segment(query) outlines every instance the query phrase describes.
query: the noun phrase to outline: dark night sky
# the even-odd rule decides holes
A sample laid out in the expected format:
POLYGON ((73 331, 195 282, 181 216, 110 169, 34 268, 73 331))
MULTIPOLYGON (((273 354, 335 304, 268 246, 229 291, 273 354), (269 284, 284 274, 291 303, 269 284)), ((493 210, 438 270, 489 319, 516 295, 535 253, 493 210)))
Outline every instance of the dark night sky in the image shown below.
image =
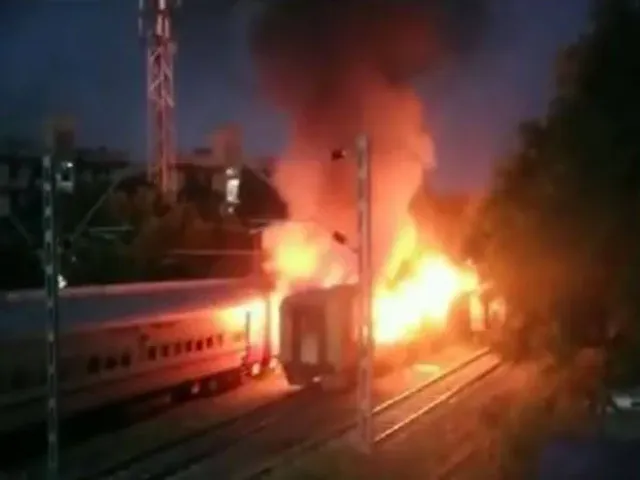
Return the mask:
MULTIPOLYGON (((143 50, 137 39, 137 2, 132 0, 0 0, 0 133, 34 134, 42 131, 43 117, 55 113, 69 113, 77 117, 81 143, 112 146, 138 152, 144 150, 145 116, 143 50)), ((589 0, 495 0, 487 33, 472 55, 461 64, 449 67, 419 82, 428 120, 435 141, 438 166, 434 181, 439 188, 466 188, 483 186, 489 177, 492 162, 505 152, 518 121, 542 113, 553 90, 553 62, 559 48, 574 39, 585 26, 589 0)), ((255 87, 245 39, 249 5, 227 14, 214 12, 218 0, 185 0, 178 23, 179 35, 177 70, 178 127, 180 144, 185 148, 204 143, 207 133, 215 126, 228 121, 239 121, 244 127, 247 148, 253 154, 277 154, 286 137, 285 122, 274 113, 255 87)))

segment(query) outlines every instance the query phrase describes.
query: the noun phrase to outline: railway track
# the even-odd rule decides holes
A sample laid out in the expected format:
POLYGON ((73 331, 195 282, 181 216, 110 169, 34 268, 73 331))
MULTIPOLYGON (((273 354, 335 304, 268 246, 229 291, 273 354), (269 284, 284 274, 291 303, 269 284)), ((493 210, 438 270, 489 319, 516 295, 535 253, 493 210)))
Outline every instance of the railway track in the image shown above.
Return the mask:
MULTIPOLYGON (((214 389, 202 388, 197 392, 187 392, 182 388, 182 383, 130 399, 127 399, 77 413, 65 414, 61 426, 61 448, 68 449, 80 445, 93 437, 116 432, 129 428, 131 425, 165 413, 186 403, 205 397, 209 398, 226 393, 236 387, 241 378, 231 375, 218 375, 214 389)), ((46 452, 46 424, 43 418, 23 426, 0 432, 0 442, 8 446, 0 451, 0 464, 5 469, 12 469, 33 461, 46 452)), ((208 385, 209 376, 192 382, 201 385, 208 385)), ((12 411, 8 408, 3 414, 10 417, 12 411)), ((45 398, 38 398, 39 403, 44 404, 45 398)), ((63 393, 61 397, 63 406, 66 399, 63 393)))
MULTIPOLYGON (((78 455, 70 456, 63 463, 65 479, 73 480, 124 479, 162 479, 199 477, 198 469, 219 473, 226 479, 233 473, 239 473, 249 465, 263 465, 298 445, 328 438, 349 427, 355 401, 353 393, 338 395, 324 395, 312 389, 300 391, 269 387, 270 379, 262 386, 250 387, 249 395, 255 389, 271 389, 269 402, 260 398, 258 392, 252 407, 236 408, 234 413, 219 421, 211 421, 195 407, 185 406, 185 411, 180 416, 160 418, 154 421, 158 426, 144 434, 132 432, 128 435, 110 436, 78 455), (124 450, 131 449, 130 445, 148 441, 143 436, 158 436, 158 441, 151 448, 141 448, 134 453, 118 455, 120 446, 124 450), (202 414, 202 425, 187 431, 181 426, 184 421, 196 423, 202 414), (173 423, 176 435, 167 435, 173 423)), ((392 413, 400 405, 409 408, 417 402, 416 397, 428 389, 433 399, 473 374, 469 369, 483 361, 493 362, 485 352, 459 363, 463 355, 468 357, 470 348, 452 350, 434 361, 444 368, 444 373, 434 376, 434 371, 417 376, 407 371, 402 371, 377 379, 374 398, 381 421, 388 427, 394 418, 392 413)), ((33 466, 23 478, 42 478, 42 466, 33 466)), ((229 404, 240 400, 248 393, 234 392, 229 393, 229 404)))
MULTIPOLYGON (((461 392, 451 398, 445 398, 424 407, 425 414, 420 416, 421 420, 398 430, 377 452, 376 460, 384 471, 392 472, 399 478, 414 478, 415 472, 429 472, 429 478, 436 480, 458 480, 483 478, 479 472, 493 472, 500 464, 499 450, 501 446, 500 433, 506 413, 513 410, 514 392, 522 392, 523 366, 516 367, 508 364, 499 364, 496 368, 486 374, 482 380, 471 383, 461 392)), ((525 391, 533 393, 530 383, 525 391)))
POLYGON ((510 458, 503 450, 510 440, 503 437, 506 427, 510 422, 509 415, 519 411, 518 406, 525 396, 529 399, 540 393, 535 387, 541 384, 531 381, 535 372, 536 365, 508 366, 504 365, 485 383, 477 386, 472 393, 455 406, 454 418, 471 418, 475 420, 461 424, 450 417, 437 419, 429 426, 432 432, 441 440, 436 447, 434 452, 428 452, 434 457, 433 480, 474 480, 482 477, 481 472, 495 472, 496 477, 500 476, 500 470, 505 467, 504 460, 510 458))
MULTIPOLYGON (((446 406, 474 386, 479 384, 501 366, 501 362, 487 350, 483 350, 466 359, 439 375, 374 407, 374 444, 380 445, 390 441, 420 418, 441 411, 446 406)), ((350 442, 355 423, 344 418, 341 424, 319 436, 309 439, 296 448, 277 456, 272 457, 258 467, 244 470, 233 477, 239 480, 255 480, 269 477, 295 464, 296 460, 315 451, 336 446, 350 442)), ((212 472, 206 463, 180 476, 172 478, 182 480, 204 478, 212 472)))
MULTIPOLYGON (((150 457, 112 475, 97 478, 114 480, 140 478, 151 480, 163 480, 183 478, 227 478, 242 471, 249 465, 256 465, 290 450, 302 443, 315 440, 315 434, 319 432, 323 437, 348 423, 353 414, 354 392, 349 392, 341 395, 327 394, 311 389, 294 398, 291 403, 274 405, 268 416, 250 419, 243 418, 237 423, 221 428, 212 429, 205 440, 196 445, 189 442, 180 443, 179 450, 172 450, 170 461, 162 460, 160 464, 150 457)), ((397 388, 399 378, 407 372, 397 372, 378 379, 374 401, 383 408, 402 391, 406 390, 406 383, 397 388)), ((444 374, 418 384, 443 381, 449 374, 444 374)), ((455 369, 459 367, 460 353, 456 351, 455 369)), ((411 391, 418 386, 412 384, 411 391)), ((466 359, 465 364, 472 360, 466 359)))
MULTIPOLYGON (((314 409, 291 410, 269 425, 244 438, 239 442, 222 449, 210 449, 207 454, 162 474, 144 478, 160 479, 223 478, 261 478, 272 473, 280 467, 287 464, 300 455, 321 447, 338 437, 348 434, 352 427, 354 398, 352 394, 326 398, 321 402, 316 402, 314 409), (291 418, 296 418, 296 423, 291 422, 291 418)), ((486 350, 475 354, 443 372, 420 383, 407 390, 377 399, 375 411, 377 427, 375 436, 379 442, 391 437, 399 424, 406 421, 407 409, 413 409, 427 398, 434 400, 467 384, 477 381, 491 369, 495 368, 497 361, 486 350)))
MULTIPOLYGON (((510 368, 504 367, 494 372, 491 378, 486 382, 471 389, 468 396, 452 407, 453 413, 445 417, 434 419, 431 425, 433 432, 441 441, 428 452, 431 461, 434 480, 460 480, 464 478, 477 478, 477 466, 483 466, 482 471, 487 472, 496 467, 493 457, 495 450, 498 433, 492 430, 489 434, 487 424, 481 425, 486 419, 476 420, 482 416, 488 405, 498 405, 504 386, 513 372, 510 368), (454 420, 461 418, 475 418, 475 421, 461 423, 454 420)), ((505 410, 509 411, 509 405, 504 405, 505 410)), ((499 425, 494 425, 497 430, 499 425)))
MULTIPOLYGON (((109 409, 91 412, 99 417, 79 431, 71 430, 74 438, 62 444, 62 477, 66 479, 87 479, 105 477, 123 471, 148 457, 149 460, 178 448, 181 442, 194 442, 214 428, 222 428, 246 416, 248 420, 268 411, 265 407, 277 404, 294 397, 297 392, 280 382, 273 386, 276 374, 272 373, 262 379, 253 381, 235 388, 222 389, 214 395, 204 394, 185 401, 173 402, 168 398, 159 405, 146 406, 134 403, 130 405, 134 412, 129 412, 125 418, 108 414, 109 409), (220 415, 208 415, 216 407, 240 399, 246 400, 238 408, 223 410, 220 415), (154 443, 155 447, 145 448, 151 437, 158 435, 162 440, 154 443), (193 425, 202 414, 202 425, 193 425), (188 417, 194 416, 190 425, 184 425, 188 417), (131 449, 127 448, 129 443, 135 446, 131 449), (114 423, 109 428, 103 424, 114 423), (172 429, 172 422, 179 423, 172 429), (173 430, 175 434, 166 435, 173 430), (129 424, 125 425, 128 418, 129 424)), ((45 478, 44 471, 45 458, 41 456, 3 465, 0 471, 0 478, 45 478)), ((63 425, 61 429, 65 437, 70 437, 69 425, 63 425)), ((75 424, 87 418, 88 413, 73 419, 75 424)), ((40 438, 31 436, 32 441, 40 438)), ((38 432, 44 438, 44 432, 38 432)))

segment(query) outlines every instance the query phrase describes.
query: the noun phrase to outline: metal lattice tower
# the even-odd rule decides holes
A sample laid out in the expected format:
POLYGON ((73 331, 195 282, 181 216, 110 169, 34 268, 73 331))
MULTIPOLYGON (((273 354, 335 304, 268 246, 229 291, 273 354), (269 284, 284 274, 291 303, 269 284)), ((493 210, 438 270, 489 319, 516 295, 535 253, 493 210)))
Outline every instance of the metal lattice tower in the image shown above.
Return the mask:
POLYGON ((175 193, 175 168, 177 152, 176 143, 174 81, 174 58, 176 46, 172 30, 172 17, 175 10, 181 6, 181 0, 139 0, 139 32, 146 45, 147 53, 147 94, 149 114, 148 148, 149 146, 148 171, 149 179, 157 182, 164 195, 175 193))

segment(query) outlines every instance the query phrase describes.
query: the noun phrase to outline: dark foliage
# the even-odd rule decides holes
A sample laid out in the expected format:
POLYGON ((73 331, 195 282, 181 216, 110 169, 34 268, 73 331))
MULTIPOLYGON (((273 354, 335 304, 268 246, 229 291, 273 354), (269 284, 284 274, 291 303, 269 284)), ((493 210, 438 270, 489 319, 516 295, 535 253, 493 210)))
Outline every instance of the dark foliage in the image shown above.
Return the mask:
POLYGON ((481 210, 468 246, 488 277, 498 284, 518 312, 529 335, 534 331, 564 347, 597 342, 616 331, 630 344, 636 344, 639 335, 640 235, 640 90, 636 87, 640 81, 640 11, 636 2, 620 0, 602 0, 597 2, 589 32, 561 53, 558 64, 558 92, 545 118, 521 125, 519 150, 504 162, 497 173, 494 185, 481 210))
MULTIPOLYGON (((252 250, 255 246, 255 240, 250 232, 253 219, 285 218, 287 208, 272 187, 248 169, 243 174, 240 205, 234 218, 224 218, 221 214, 224 197, 221 193, 211 188, 210 182, 199 181, 195 176, 186 184, 175 203, 164 202, 154 188, 137 178, 130 179, 109 195, 100 208, 93 213, 84 228, 78 229, 89 211, 109 188, 110 182, 102 184, 79 182, 73 195, 60 196, 59 208, 63 253, 61 259, 61 270, 70 285, 163 280, 163 279, 246 275, 256 267, 251 256, 228 256, 223 253, 227 250, 252 250), (174 250, 218 251, 216 254, 197 257, 173 255, 174 250), (94 227, 112 227, 109 232, 94 227)), ((39 254, 42 236, 41 223, 41 196, 34 188, 34 194, 14 214, 25 234, 20 233, 9 224, 5 230, 11 233, 11 239, 3 239, 0 266, 0 290, 41 287, 43 280, 39 254)))

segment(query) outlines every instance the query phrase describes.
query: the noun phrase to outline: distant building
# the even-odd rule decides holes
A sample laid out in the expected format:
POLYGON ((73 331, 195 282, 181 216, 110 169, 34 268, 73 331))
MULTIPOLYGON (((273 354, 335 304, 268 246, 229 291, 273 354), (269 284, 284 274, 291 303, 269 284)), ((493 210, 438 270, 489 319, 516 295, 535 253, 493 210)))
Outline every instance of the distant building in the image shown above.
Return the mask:
POLYGON ((240 166, 242 174, 241 203, 238 214, 252 217, 271 217, 282 218, 287 210, 271 182, 275 159, 268 157, 253 159, 249 159, 244 153, 242 145, 242 131, 235 125, 226 125, 213 131, 209 138, 209 146, 195 149, 189 153, 180 155, 177 160, 177 168, 178 172, 177 185, 183 196, 191 191, 206 187, 215 194, 224 195, 226 187, 225 169, 229 166, 240 166))
MULTIPOLYGON (((228 164, 216 157, 215 150, 208 148, 197 148, 191 152, 179 156, 177 163, 177 184, 181 198, 193 199, 197 192, 207 191, 220 198, 224 198, 226 186, 225 170, 228 164)), ((271 217, 282 218, 287 210, 270 180, 273 170, 273 164, 259 159, 243 160, 240 168, 242 181, 240 191, 241 205, 237 213, 253 217, 271 217)))
MULTIPOLYGON (((32 198, 34 194, 39 195, 41 188, 41 170, 42 156, 35 153, 0 153, 0 218, 9 216, 32 198)), ((73 156, 76 166, 76 177, 80 182, 93 183, 100 183, 114 179, 120 171, 130 165, 130 161, 126 153, 101 147, 94 149, 85 148, 76 150, 73 156)))
MULTIPOLYGON (((271 185, 269 178, 273 170, 274 159, 258 159, 249 162, 243 154, 241 132, 237 126, 229 125, 214 131, 209 137, 209 145, 178 155, 176 169, 179 198, 215 207, 212 202, 225 196, 225 168, 230 165, 241 165, 242 179, 241 195, 244 203, 237 213, 253 217, 283 217, 285 209, 283 203, 271 185)), ((20 216, 36 202, 40 202, 42 150, 21 142, 14 141, 0 146, 0 236, 9 229, 15 231, 16 221, 23 222, 20 216)), ((121 176, 123 170, 135 165, 127 153, 103 147, 93 148, 76 148, 73 125, 59 121, 46 131, 55 138, 48 139, 66 152, 76 164, 76 179, 79 184, 99 186, 114 181, 121 176)), ((142 185, 147 185, 144 164, 140 164, 140 172, 127 179, 122 178, 121 189, 133 192, 142 185)), ((30 223, 37 223, 38 219, 31 219, 30 223)))

